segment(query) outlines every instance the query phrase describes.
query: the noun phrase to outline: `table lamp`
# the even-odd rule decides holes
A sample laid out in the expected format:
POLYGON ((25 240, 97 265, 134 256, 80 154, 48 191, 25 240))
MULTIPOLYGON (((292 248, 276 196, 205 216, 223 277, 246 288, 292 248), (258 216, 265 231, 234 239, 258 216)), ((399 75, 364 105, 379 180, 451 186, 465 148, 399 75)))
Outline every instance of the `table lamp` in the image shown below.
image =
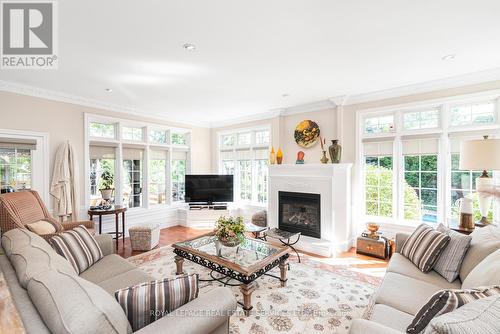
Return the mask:
POLYGON ((476 190, 478 194, 480 212, 482 217, 477 225, 482 226, 490 223, 487 218, 488 213, 493 197, 493 179, 488 175, 487 170, 500 170, 500 139, 488 139, 488 136, 484 136, 484 139, 478 140, 470 140, 462 142, 460 148, 460 159, 459 168, 462 170, 483 170, 482 175, 476 179, 476 190))

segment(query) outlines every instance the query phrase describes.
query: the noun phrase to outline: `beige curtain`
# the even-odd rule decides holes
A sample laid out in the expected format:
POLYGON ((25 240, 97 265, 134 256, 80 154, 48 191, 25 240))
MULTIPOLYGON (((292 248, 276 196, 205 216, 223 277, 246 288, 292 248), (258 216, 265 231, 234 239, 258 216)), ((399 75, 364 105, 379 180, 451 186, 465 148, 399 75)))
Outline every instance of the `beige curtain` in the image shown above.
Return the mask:
POLYGON ((56 153, 50 189, 50 193, 54 199, 53 204, 54 214, 62 221, 68 220, 77 221, 79 216, 78 203, 78 163, 73 149, 69 142, 69 141, 60 145, 56 153))

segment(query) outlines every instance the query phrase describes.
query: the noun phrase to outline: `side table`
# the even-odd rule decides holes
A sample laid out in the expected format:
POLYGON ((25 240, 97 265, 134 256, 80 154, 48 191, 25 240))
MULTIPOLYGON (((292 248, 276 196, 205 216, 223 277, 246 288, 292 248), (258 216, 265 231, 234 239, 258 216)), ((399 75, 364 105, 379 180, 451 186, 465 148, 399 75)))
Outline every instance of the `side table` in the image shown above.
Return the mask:
POLYGON ((118 249, 118 243, 120 235, 124 246, 125 240, 125 212, 127 211, 127 207, 117 205, 112 207, 108 209, 89 209, 88 214, 91 221, 94 216, 99 216, 99 234, 102 234, 102 216, 107 215, 115 215, 115 231, 108 233, 116 235, 112 238, 116 240, 116 249, 118 249), (122 217, 122 232, 119 232, 119 217, 120 213, 122 217))
POLYGON ((393 248, 393 242, 389 239, 385 237, 381 236, 377 239, 372 238, 368 237, 361 236, 357 238, 356 253, 376 257, 382 259, 389 259, 392 254, 393 248))

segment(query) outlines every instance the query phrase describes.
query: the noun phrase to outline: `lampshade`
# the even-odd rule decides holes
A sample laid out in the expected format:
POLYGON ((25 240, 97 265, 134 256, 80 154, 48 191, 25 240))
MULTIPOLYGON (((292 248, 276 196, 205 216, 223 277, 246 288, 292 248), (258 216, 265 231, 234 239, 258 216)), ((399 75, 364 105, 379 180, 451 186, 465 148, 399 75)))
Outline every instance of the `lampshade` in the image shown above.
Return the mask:
POLYGON ((480 140, 470 140, 462 142, 460 146, 460 159, 459 168, 462 170, 500 170, 500 139, 482 139, 480 140))

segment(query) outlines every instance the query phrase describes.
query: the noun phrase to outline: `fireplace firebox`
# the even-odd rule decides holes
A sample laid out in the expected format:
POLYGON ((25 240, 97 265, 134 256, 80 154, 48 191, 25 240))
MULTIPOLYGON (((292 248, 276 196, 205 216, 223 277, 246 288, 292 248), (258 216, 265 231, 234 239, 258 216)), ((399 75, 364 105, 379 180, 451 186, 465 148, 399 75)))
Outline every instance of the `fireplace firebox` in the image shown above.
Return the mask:
POLYGON ((279 203, 279 229, 292 232, 301 232, 302 235, 308 236, 316 238, 321 238, 321 222, 320 199, 320 194, 278 191, 279 203))

